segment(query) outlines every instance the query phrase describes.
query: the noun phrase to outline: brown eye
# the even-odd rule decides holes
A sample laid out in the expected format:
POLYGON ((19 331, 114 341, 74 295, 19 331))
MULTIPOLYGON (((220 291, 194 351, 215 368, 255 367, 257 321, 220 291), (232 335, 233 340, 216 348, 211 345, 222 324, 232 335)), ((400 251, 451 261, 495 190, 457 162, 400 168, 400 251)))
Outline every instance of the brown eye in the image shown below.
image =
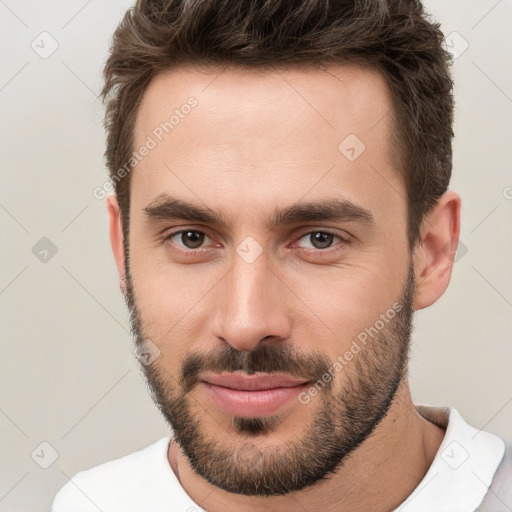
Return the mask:
POLYGON ((201 246, 204 240, 205 234, 200 232, 192 231, 185 231, 181 233, 181 240, 186 247, 193 249, 197 248, 201 246))
POLYGON ((196 249, 200 247, 204 242, 207 235, 201 231, 193 230, 180 230, 182 231, 175 232, 168 235, 165 239, 168 240, 174 241, 174 243, 187 249, 196 249))
POLYGON ((314 233, 310 234, 310 239, 312 244, 315 248, 322 249, 330 247, 333 243, 334 235, 329 233, 319 232, 314 233))
POLYGON ((316 231, 307 233, 299 240, 306 240, 310 244, 302 247, 310 249, 326 249, 332 246, 336 239, 343 240, 341 237, 333 233, 326 231, 316 231))

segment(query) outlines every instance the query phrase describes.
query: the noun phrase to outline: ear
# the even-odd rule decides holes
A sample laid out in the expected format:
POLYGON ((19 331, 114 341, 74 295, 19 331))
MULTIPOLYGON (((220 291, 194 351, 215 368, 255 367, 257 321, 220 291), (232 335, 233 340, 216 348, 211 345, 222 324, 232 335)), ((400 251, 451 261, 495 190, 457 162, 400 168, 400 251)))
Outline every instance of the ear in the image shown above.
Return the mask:
POLYGON ((416 291, 413 306, 416 311, 430 306, 442 296, 449 284, 454 261, 459 239, 460 227, 461 201, 459 195, 452 191, 448 191, 439 198, 435 207, 422 222, 421 229, 421 241, 415 249, 413 254, 416 282, 416 291))
POLYGON ((116 195, 109 195, 106 199, 109 221, 109 229, 111 245, 119 276, 121 291, 125 294, 126 285, 125 276, 125 265, 124 242, 122 223, 119 206, 116 195))

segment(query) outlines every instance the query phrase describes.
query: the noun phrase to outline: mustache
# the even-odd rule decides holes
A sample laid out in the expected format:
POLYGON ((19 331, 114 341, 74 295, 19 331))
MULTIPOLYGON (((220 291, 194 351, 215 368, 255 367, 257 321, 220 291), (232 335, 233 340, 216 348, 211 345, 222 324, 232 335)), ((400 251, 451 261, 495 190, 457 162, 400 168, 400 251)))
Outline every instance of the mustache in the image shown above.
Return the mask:
MULTIPOLYGON (((289 345, 279 344, 261 344, 251 351, 239 351, 230 346, 220 347, 207 354, 198 351, 194 351, 187 355, 182 364, 180 383, 185 393, 190 392, 200 381, 200 375, 207 372, 216 373, 241 371, 251 374, 258 372, 271 374, 284 373, 300 379, 318 381, 330 369, 330 363, 326 356, 317 352, 305 354, 292 350, 289 345)), ((328 382, 328 386, 332 386, 332 382, 328 382)))

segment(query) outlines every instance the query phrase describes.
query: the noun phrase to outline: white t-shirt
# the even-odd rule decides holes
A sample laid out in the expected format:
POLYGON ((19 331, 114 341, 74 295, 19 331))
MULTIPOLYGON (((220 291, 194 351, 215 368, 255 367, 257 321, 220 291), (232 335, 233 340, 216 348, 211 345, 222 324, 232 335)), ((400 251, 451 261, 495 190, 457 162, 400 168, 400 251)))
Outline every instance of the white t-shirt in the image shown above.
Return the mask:
MULTIPOLYGON (((57 494, 52 505, 52 512, 205 512, 188 495, 182 487, 169 464, 167 454, 170 437, 164 437, 150 446, 125 456, 77 473, 57 494)), ((466 512, 475 510, 482 501, 505 452, 505 443, 497 436, 474 428, 467 424, 455 408, 441 408, 417 405, 418 412, 427 419, 446 429, 445 437, 428 472, 413 492, 394 512, 466 512)))

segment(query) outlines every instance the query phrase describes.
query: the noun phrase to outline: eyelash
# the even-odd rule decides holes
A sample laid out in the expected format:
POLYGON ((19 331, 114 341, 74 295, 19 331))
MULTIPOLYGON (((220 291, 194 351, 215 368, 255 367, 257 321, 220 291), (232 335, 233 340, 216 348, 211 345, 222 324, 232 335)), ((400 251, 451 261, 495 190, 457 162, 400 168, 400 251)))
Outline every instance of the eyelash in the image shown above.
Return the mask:
MULTIPOLYGON (((315 229, 317 230, 308 231, 301 234, 297 239, 297 242, 306 236, 317 233, 321 233, 331 235, 338 238, 343 244, 350 244, 351 240, 347 237, 340 236, 340 234, 328 229, 315 229)), ((206 232, 195 229, 181 229, 164 234, 163 238, 163 242, 167 242, 177 235, 187 232, 192 232, 204 235, 211 238, 206 232)), ((306 249, 307 252, 312 253, 328 253, 335 245, 322 249, 306 249)), ((205 250, 201 248, 197 249, 181 249, 180 247, 179 252, 194 255, 205 250)))

